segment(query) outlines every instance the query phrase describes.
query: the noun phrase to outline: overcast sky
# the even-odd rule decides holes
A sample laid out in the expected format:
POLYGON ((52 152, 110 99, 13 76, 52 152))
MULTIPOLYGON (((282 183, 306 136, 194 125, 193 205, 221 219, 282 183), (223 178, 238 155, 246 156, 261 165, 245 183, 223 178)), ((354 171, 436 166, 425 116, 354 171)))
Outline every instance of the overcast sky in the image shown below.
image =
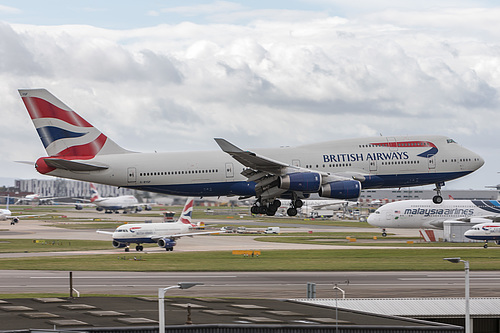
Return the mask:
POLYGON ((29 1, 0 1, 0 94, 2 103, 0 129, 0 178, 44 178, 29 166, 12 162, 16 160, 33 161, 46 154, 17 92, 18 88, 46 88, 123 147, 138 151, 217 150, 213 137, 223 137, 244 148, 291 146, 335 139, 385 135, 438 134, 449 136, 464 146, 480 154, 487 162, 479 171, 460 180, 449 182, 446 189, 483 189, 485 185, 500 183, 500 148, 500 6, 497 1, 409 1, 358 1, 336 0, 297 1, 91 1, 87 0, 29 1))

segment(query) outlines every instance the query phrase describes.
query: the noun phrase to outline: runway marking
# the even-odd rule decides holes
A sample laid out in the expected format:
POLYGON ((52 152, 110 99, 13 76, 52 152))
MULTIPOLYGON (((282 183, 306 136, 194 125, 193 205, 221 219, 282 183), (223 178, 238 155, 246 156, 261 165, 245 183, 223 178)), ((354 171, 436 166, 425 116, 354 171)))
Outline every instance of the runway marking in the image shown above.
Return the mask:
MULTIPOLYGON (((163 276, 141 275, 137 275, 133 276, 73 276, 73 279, 128 279, 147 278, 151 279, 152 278, 158 278, 171 279, 186 278, 201 277, 205 279, 212 278, 238 278, 238 276, 230 275, 216 275, 212 276, 202 275, 175 275, 163 276)), ((68 276, 48 276, 46 277, 28 277, 31 279, 68 279, 68 276)))

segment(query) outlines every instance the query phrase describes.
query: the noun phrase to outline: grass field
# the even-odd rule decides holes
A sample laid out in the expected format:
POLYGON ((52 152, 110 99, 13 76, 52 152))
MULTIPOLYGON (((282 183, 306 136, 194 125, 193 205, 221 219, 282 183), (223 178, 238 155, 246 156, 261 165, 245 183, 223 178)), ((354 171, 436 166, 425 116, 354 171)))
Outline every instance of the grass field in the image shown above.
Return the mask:
POLYGON ((443 261, 443 257, 460 257, 470 261, 471 269, 478 270, 498 270, 500 266, 500 258, 498 250, 490 249, 430 249, 367 249, 345 250, 281 250, 263 251, 260 256, 246 257, 239 255, 233 255, 230 251, 184 252, 170 252, 149 254, 137 252, 124 253, 112 255, 96 255, 53 257, 9 258, 0 258, 0 269, 53 270, 141 271, 395 271, 448 270, 464 270, 460 265, 448 265, 443 261))
MULTIPOLYGON (((66 240, 44 239, 0 239, 0 253, 8 253, 25 252, 29 253, 36 252, 70 251, 82 251, 89 250, 110 249, 111 245, 111 241, 100 241, 78 240, 66 240)), ((0 264, 0 270, 2 267, 0 264)))

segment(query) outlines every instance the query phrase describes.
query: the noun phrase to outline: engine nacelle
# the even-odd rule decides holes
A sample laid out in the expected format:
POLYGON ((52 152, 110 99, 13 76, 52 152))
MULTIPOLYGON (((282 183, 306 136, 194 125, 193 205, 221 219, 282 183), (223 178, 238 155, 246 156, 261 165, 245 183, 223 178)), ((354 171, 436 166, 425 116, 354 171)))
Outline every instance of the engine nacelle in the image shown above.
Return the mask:
POLYGON ((498 245, 500 245, 500 240, 496 240, 495 243, 498 245))
POLYGON ((83 206, 78 204, 76 206, 75 204, 75 209, 78 210, 82 210, 83 208, 83 206))
POLYGON ((105 209, 103 207, 97 206, 96 209, 98 212, 101 212, 105 209))
POLYGON ((141 212, 143 210, 141 206, 136 206, 135 209, 136 212, 141 212))
POLYGON ((127 247, 127 244, 119 242, 115 240, 113 240, 112 244, 114 248, 122 248, 127 247))
POLYGON ((13 217, 11 221, 12 223, 10 224, 15 224, 19 222, 19 218, 15 217, 14 218, 13 217))
POLYGON ((172 248, 176 245, 176 241, 172 239, 168 238, 160 238, 157 243, 159 247, 164 248, 172 248))
POLYGON ((320 173, 308 172, 302 173, 294 173, 283 176, 279 178, 279 183, 278 187, 282 189, 293 191, 307 192, 311 193, 316 192, 320 189, 322 179, 320 173))
POLYGON ((319 191, 319 195, 322 197, 332 198, 339 199, 354 199, 359 197, 361 192, 361 185, 359 181, 353 180, 347 180, 341 181, 333 182, 323 185, 319 191))
POLYGON ((153 208, 149 205, 145 205, 145 210, 147 211, 151 211, 152 209, 153 208))

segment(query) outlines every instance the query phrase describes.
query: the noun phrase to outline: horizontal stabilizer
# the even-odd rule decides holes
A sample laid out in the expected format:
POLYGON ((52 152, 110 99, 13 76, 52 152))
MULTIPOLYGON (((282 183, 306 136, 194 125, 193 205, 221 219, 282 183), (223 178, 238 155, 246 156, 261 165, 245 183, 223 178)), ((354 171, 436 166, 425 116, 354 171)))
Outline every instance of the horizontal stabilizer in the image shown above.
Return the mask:
POLYGON ((46 158, 44 160, 47 165, 54 168, 63 169, 70 171, 95 171, 104 170, 109 168, 108 166, 104 166, 87 163, 68 160, 55 158, 46 158))

